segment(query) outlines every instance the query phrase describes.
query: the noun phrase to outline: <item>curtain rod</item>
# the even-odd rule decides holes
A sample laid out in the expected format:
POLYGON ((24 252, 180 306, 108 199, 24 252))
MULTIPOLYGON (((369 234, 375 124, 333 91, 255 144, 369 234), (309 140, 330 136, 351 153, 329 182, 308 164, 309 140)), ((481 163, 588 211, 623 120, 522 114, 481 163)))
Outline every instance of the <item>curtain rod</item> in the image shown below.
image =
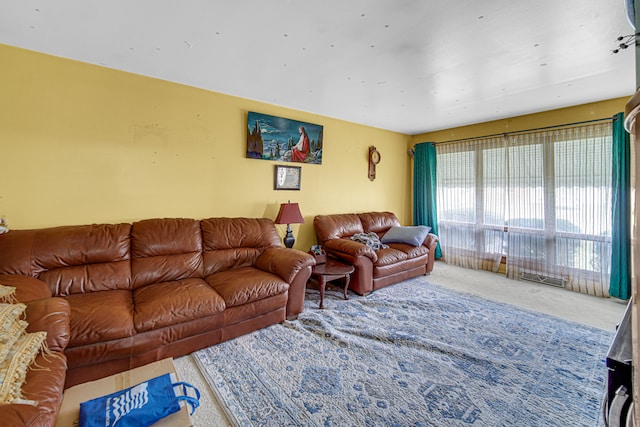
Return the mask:
POLYGON ((552 129, 566 127, 574 126, 591 123, 597 122, 608 121, 617 119, 617 114, 612 117, 595 119, 584 121, 577 122, 566 124, 535 128, 517 131, 499 133, 487 135, 476 137, 470 137, 466 138, 449 140, 440 142, 430 142, 437 145, 444 144, 460 142, 470 140, 489 138, 499 136, 504 136, 516 134, 521 133, 552 129))

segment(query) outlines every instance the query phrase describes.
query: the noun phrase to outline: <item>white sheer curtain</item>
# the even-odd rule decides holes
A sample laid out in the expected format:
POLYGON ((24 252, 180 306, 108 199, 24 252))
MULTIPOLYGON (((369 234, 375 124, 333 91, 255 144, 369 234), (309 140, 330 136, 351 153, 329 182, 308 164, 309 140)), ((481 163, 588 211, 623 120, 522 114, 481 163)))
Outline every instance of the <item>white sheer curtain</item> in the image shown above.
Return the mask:
POLYGON ((446 262, 469 268, 497 271, 502 260, 506 260, 507 275, 512 278, 534 277, 561 283, 569 289, 595 295, 608 296, 611 243, 611 154, 612 128, 610 120, 589 124, 437 145, 438 213, 441 249, 446 262))
POLYGON ((569 289, 594 295, 608 296, 609 266, 611 251, 611 153, 612 131, 610 121, 586 125, 513 135, 509 139, 509 201, 507 259, 507 276, 520 279, 524 273, 554 279, 569 289))
POLYGON ((507 182, 506 153, 505 141, 503 137, 499 137, 448 144, 437 147, 437 189, 438 223, 441 246, 445 262, 469 268, 497 271, 503 254, 504 240, 504 226, 506 207, 506 197, 505 186, 507 182))

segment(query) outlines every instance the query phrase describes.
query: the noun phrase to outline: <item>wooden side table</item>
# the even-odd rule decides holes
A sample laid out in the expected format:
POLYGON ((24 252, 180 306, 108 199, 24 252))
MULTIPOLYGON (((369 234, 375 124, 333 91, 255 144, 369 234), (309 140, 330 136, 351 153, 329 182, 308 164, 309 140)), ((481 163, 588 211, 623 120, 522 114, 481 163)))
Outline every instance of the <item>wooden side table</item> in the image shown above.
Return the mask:
POLYGON ((315 278, 318 282, 320 290, 320 301, 319 308, 324 309, 324 294, 326 283, 337 279, 344 278, 345 283, 343 292, 345 300, 348 300, 347 291, 350 280, 350 274, 354 272, 354 266, 346 264, 332 258, 327 258, 326 263, 321 264, 317 264, 313 267, 311 277, 315 278))

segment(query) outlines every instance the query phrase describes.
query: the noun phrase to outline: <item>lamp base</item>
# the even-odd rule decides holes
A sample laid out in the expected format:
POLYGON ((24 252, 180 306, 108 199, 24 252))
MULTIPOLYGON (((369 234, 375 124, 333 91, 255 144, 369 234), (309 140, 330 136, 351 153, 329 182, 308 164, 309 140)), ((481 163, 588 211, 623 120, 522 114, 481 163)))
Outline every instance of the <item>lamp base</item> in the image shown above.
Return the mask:
POLYGON ((295 239, 292 233, 292 230, 290 224, 287 224, 287 231, 285 236, 283 240, 285 247, 290 248, 292 248, 295 242, 295 239))

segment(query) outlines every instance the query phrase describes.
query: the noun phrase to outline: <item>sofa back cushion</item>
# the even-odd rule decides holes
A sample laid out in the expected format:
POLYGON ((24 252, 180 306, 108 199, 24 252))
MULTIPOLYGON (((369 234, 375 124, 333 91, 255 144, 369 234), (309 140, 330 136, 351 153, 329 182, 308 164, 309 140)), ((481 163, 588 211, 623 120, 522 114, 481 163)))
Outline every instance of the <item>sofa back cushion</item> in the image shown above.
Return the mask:
POLYGON ((272 219, 262 218, 209 218, 201 221, 203 239, 204 261, 204 277, 208 276, 214 273, 240 267, 253 266, 256 260, 268 247, 281 246, 280 240, 272 219))
POLYGON ((0 234, 0 274, 15 274, 29 276, 33 277, 31 254, 34 240, 38 230, 12 230, 8 233, 0 234))
POLYGON ((319 215, 314 218, 314 226, 317 236, 318 242, 322 244, 331 239, 347 238, 353 235, 364 232, 363 224, 357 214, 335 214, 333 215, 319 215))
POLYGON ((66 226, 37 230, 34 236, 31 251, 31 275, 47 283, 53 296, 65 296, 70 294, 117 289, 131 289, 130 262, 130 243, 129 238, 130 224, 94 224, 78 226, 66 226))
POLYGON ((394 213, 388 212, 371 212, 367 213, 362 213, 358 215, 362 223, 363 227, 365 233, 375 232, 379 235, 386 233, 391 227, 400 226, 400 222, 394 213))
POLYGON ((198 277, 202 277, 202 237, 199 221, 194 219, 150 219, 132 223, 131 240, 132 259, 131 264, 133 287, 135 289, 149 284, 198 277))

